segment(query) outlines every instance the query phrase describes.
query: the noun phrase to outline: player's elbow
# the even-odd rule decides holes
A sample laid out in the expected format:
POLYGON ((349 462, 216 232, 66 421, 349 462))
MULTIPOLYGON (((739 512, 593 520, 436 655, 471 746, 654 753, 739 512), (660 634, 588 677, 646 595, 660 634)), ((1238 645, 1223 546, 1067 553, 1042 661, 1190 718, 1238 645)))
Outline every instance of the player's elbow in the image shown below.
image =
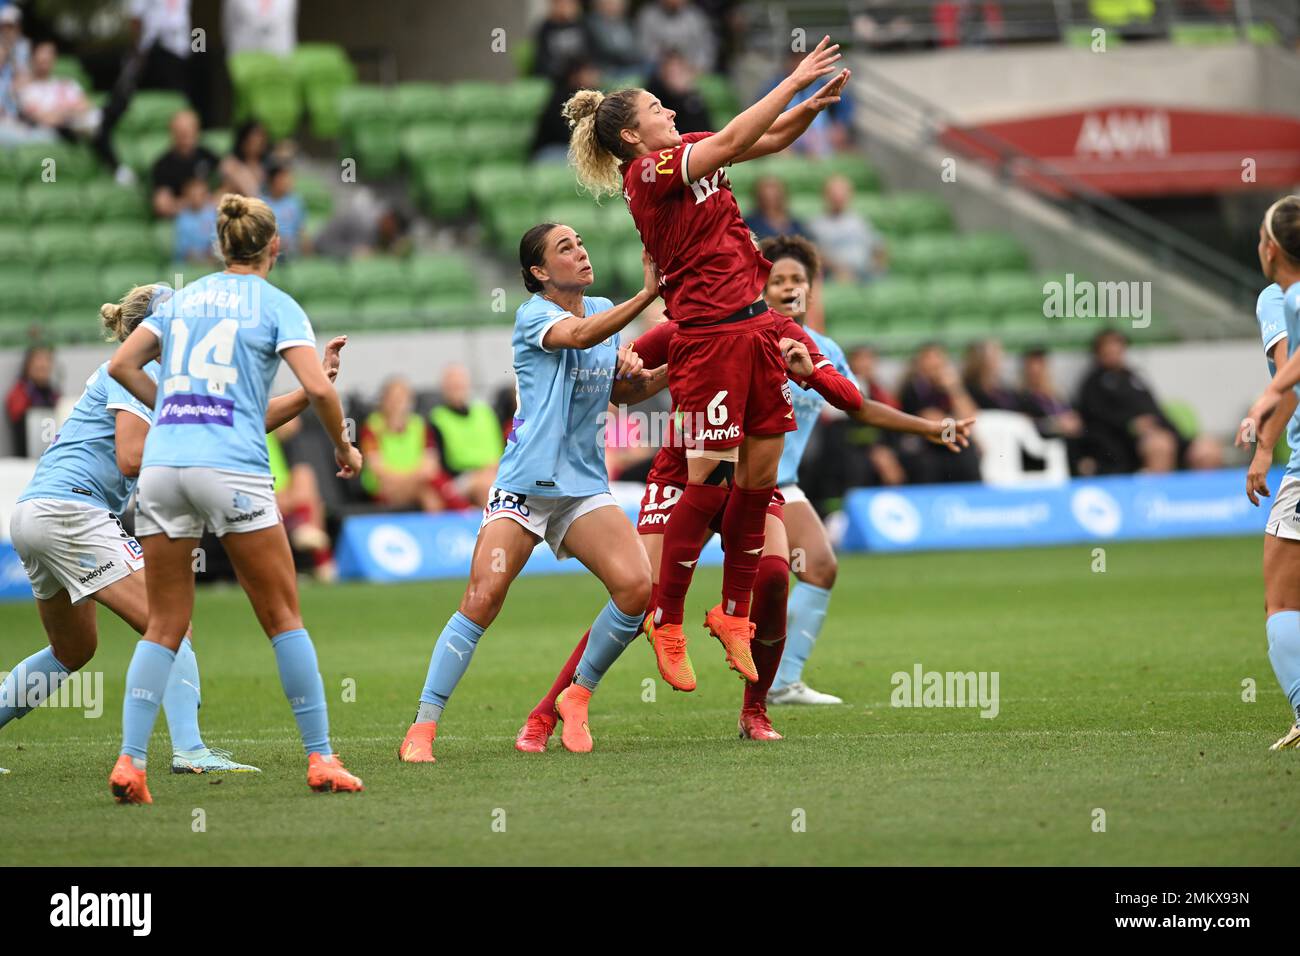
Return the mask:
POLYGON ((138 478, 142 461, 142 448, 140 449, 116 449, 116 460, 119 471, 127 478, 138 478))

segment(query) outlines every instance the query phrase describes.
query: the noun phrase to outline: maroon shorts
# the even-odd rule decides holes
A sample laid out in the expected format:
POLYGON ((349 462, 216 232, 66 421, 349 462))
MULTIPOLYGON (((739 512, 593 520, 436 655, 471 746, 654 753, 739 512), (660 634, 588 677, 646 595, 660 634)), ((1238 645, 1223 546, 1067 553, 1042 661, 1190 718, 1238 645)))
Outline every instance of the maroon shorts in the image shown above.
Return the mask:
POLYGON ((769 311, 752 319, 705 327, 679 326, 669 346, 668 373, 670 390, 680 420, 683 443, 693 457, 703 451, 727 450, 738 446, 745 436, 779 435, 796 429, 787 370, 780 352, 774 313, 769 311))
MULTIPOLYGON (((673 507, 682 495, 685 483, 677 474, 665 474, 652 467, 641 503, 636 525, 637 533, 645 535, 662 535, 673 507)), ((766 512, 784 524, 783 497, 779 490, 774 490, 766 512)), ((711 532, 721 533, 722 510, 718 512, 711 525, 711 532)))

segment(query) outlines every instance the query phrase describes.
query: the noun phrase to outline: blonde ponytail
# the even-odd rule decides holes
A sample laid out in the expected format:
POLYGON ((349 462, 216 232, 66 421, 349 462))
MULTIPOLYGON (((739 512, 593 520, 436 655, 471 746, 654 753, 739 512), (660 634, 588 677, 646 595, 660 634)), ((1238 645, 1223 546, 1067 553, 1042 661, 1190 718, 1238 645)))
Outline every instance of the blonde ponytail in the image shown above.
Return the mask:
POLYGON ((568 158, 580 184, 595 197, 617 194, 623 189, 620 165, 634 157, 631 147, 620 136, 622 129, 636 129, 636 99, 643 91, 639 89, 627 89, 606 95, 597 90, 580 90, 564 103, 562 113, 571 130, 568 158))
POLYGON ((274 213, 266 203, 260 199, 236 194, 224 194, 218 204, 217 234, 222 256, 226 263, 250 263, 262 259, 277 231, 277 225, 274 213))
POLYGON ((109 342, 122 342, 129 336, 153 308, 160 293, 170 292, 171 287, 164 282, 133 287, 122 298, 119 303, 105 303, 100 306, 100 319, 109 342))

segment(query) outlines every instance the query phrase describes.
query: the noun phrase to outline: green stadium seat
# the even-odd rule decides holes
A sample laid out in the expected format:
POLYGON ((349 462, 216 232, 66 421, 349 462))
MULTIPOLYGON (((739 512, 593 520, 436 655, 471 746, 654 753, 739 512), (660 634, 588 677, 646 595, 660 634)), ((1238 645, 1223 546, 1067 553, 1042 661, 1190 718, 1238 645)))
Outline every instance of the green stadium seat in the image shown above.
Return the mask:
POLYGON ((531 128, 519 123, 484 122, 471 124, 463 128, 461 135, 462 156, 467 163, 496 163, 514 161, 521 163, 525 161, 532 134, 531 128))
MULTIPOLYGON (((778 155, 740 166, 755 165, 761 170, 761 175, 771 175, 781 180, 791 196, 804 195, 821 195, 828 173, 823 164, 804 157, 787 154, 778 155)), ((728 174, 730 179, 730 168, 728 174)))
POLYGON ((317 217, 328 218, 333 210, 333 197, 327 184, 322 179, 298 170, 295 174, 295 190, 302 198, 307 210, 309 217, 317 217))
POLYGON ((17 267, 19 266, 28 267, 38 260, 29 230, 14 226, 0 225, 0 264, 17 267))
POLYGON ((416 255, 406 262, 407 281, 412 292, 421 297, 439 301, 446 300, 465 301, 474 299, 478 294, 478 286, 467 262, 460 255, 416 255))
POLYGON ((30 233, 30 240, 34 248, 34 260, 47 266, 58 265, 84 265, 90 267, 97 266, 99 259, 99 250, 89 230, 82 226, 59 224, 39 228, 30 233))
POLYGON ((423 123, 403 130, 400 135, 400 143, 402 155, 409 167, 416 168, 431 160, 456 158, 463 155, 460 130, 455 125, 448 123, 423 123))
POLYGON ((449 88, 452 115, 460 122, 474 122, 511 120, 511 116, 504 106, 504 97, 505 87, 501 84, 483 81, 465 81, 453 84, 449 88))
POLYGON ((986 322, 993 311, 989 309, 980 283, 972 277, 964 275, 935 275, 926 282, 925 291, 934 312, 945 323, 964 317, 975 316, 986 322))
POLYGON ((13 264, 11 260, 0 256, 0 304, 0 308, 6 312, 20 313, 29 315, 43 308, 47 297, 47 291, 39 273, 35 273, 30 265, 13 264))
POLYGON ((983 295, 989 314, 1042 312, 1044 304, 1043 281, 1028 273, 1010 271, 988 273, 983 280, 983 295))
POLYGON ((24 204, 29 222, 42 224, 80 222, 88 217, 81 187, 76 181, 60 181, 47 183, 39 182, 26 186, 24 190, 24 204))
POLYGON ((55 64, 51 72, 53 76, 70 79, 80 84, 83 90, 88 96, 94 92, 92 80, 79 59, 70 55, 62 55, 57 57, 55 64))
POLYGON ((104 267, 100 272, 99 296, 101 302, 118 302, 127 291, 139 285, 160 281, 165 281, 171 284, 173 280, 169 270, 162 267, 155 258, 145 258, 137 260, 118 261, 104 267))
POLYGON ((946 317, 942 325, 942 338, 944 343, 952 347, 960 347, 992 337, 997 335, 994 318, 986 314, 965 312, 956 312, 946 317))
POLYGON ((394 90, 395 114, 403 125, 448 124, 455 122, 456 116, 449 88, 444 85, 426 82, 400 83, 394 90))
POLYGON ((158 248, 156 236, 150 224, 142 221, 137 223, 113 223, 101 225, 92 230, 99 260, 104 264, 147 260, 152 257, 157 261, 158 248))
POLYGON ((470 204, 470 173, 464 160, 451 156, 426 160, 417 168, 416 175, 420 193, 430 214, 439 219, 448 219, 460 217, 468 211, 470 204))
POLYGON ((886 206, 890 209, 894 227, 890 231, 910 235, 917 235, 929 233, 948 232, 952 231, 952 220, 950 211, 945 203, 937 197, 927 193, 898 193, 886 198, 886 206))
POLYGON ((123 135, 120 130, 113 133, 114 148, 120 161, 131 169, 141 181, 148 181, 154 164, 170 147, 170 135, 166 132, 148 132, 133 136, 123 135))
POLYGON ((57 265, 41 274, 40 282, 45 290, 45 302, 50 311, 71 310, 80 310, 84 321, 89 323, 94 321, 103 300, 100 298, 101 282, 98 270, 84 267, 57 265))
POLYGON ((857 192, 878 192, 880 188, 879 174, 862 155, 855 153, 840 153, 825 158, 818 161, 827 175, 843 175, 852 182, 857 192))
POLYGON ((614 286, 628 294, 634 293, 642 287, 644 280, 644 273, 642 261, 642 248, 639 243, 633 244, 624 242, 616 245, 612 256, 602 256, 602 261, 593 264, 596 276, 596 288, 602 288, 607 278, 612 277, 614 286))
POLYGON ((936 317, 934 306, 922 283, 914 279, 889 277, 872 282, 865 287, 864 309, 872 322, 909 329, 922 325, 929 327, 936 317))
POLYGON ((358 122, 366 120, 385 120, 396 123, 400 120, 395 99, 388 88, 369 85, 358 85, 339 90, 337 97, 337 106, 342 130, 346 133, 358 122))
POLYGON ((23 199, 23 191, 17 182, 0 181, 0 223, 16 224, 26 220, 27 214, 23 199))
POLYGON ((294 134, 302 118, 302 98, 297 88, 290 83, 284 84, 276 83, 252 89, 249 93, 249 114, 261 122, 273 140, 283 139, 294 134))
POLYGON ((546 202, 553 200, 573 200, 582 196, 574 172, 566 163, 554 162, 545 162, 534 165, 524 172, 525 180, 531 182, 533 191, 539 201, 546 202))
POLYGON ((355 331, 359 326, 356 310, 349 302, 327 299, 317 299, 301 303, 315 329, 319 333, 339 334, 355 331))
POLYGON ((521 77, 506 85, 500 92, 500 110, 516 122, 526 125, 531 131, 534 127, 538 117, 548 100, 550 88, 546 80, 540 77, 521 77))
POLYGON ((1199 417, 1194 407, 1189 403, 1179 400, 1169 399, 1161 402, 1161 408, 1165 415, 1175 427, 1181 437, 1189 441, 1195 438, 1201 431, 1199 417))
POLYGON ((987 272, 1029 268, 1029 260, 1025 250, 1018 240, 1010 234, 998 232, 974 232, 960 235, 948 239, 950 264, 955 269, 973 272, 987 272))
POLYGON ((83 197, 91 217, 100 222, 145 222, 149 214, 149 207, 142 190, 136 187, 119 185, 111 180, 103 179, 89 181, 83 188, 83 197))
POLYGON ((493 209, 490 224, 494 245, 500 255, 512 261, 517 261, 519 244, 526 231, 542 221, 542 217, 533 208, 517 208, 509 206, 498 206, 493 209))
POLYGON ((828 327, 833 334, 838 334, 841 329, 858 328, 865 326, 881 327, 888 324, 888 317, 870 309, 868 299, 867 288, 859 284, 840 282, 827 282, 820 288, 820 296, 828 327))
POLYGON ((398 125, 386 119, 360 121, 352 127, 349 134, 351 153, 357 161, 357 175, 363 182, 389 177, 397 171, 402 155, 402 147, 398 125))
POLYGON ((1059 342, 1060 323, 1044 317, 1040 309, 1036 312, 1010 313, 1003 315, 996 326, 996 336, 1009 348, 1024 348, 1033 346, 1053 344, 1059 342))
POLYGON ((66 308, 50 312, 41 323, 42 335, 50 342, 59 345, 102 343, 106 335, 96 309, 89 310, 72 308, 66 308))
POLYGON ((65 183, 81 181, 93 177, 99 170, 98 162, 88 149, 61 142, 51 143, 31 143, 0 150, 0 167, 5 174, 2 178, 28 185, 55 182, 65 183))
POLYGON ((287 58, 260 51, 245 51, 229 55, 227 63, 235 99, 233 115, 236 123, 255 117, 266 125, 273 138, 280 138, 288 134, 296 124, 301 105, 297 80, 291 61, 287 58))
POLYGON ((321 138, 336 138, 341 129, 338 99, 340 91, 356 84, 356 71, 343 49, 337 45, 321 43, 300 43, 291 56, 292 69, 299 85, 299 90, 307 108, 313 134, 321 138))
POLYGON ((736 115, 740 112, 740 101, 729 79, 722 74, 702 73, 697 77, 696 84, 697 89, 707 105, 714 131, 720 129, 736 115))
POLYGON ((363 302, 371 298, 397 294, 409 295, 409 278, 405 262, 397 257, 376 255, 353 260, 346 268, 353 299, 363 302))
POLYGON ((131 136, 143 133, 167 133, 172 118, 179 112, 190 109, 189 101, 180 92, 168 91, 140 90, 133 95, 115 130, 131 136))
POLYGON ((585 245, 599 254, 601 250, 608 248, 608 238, 611 231, 608 218, 603 209, 590 200, 584 201, 580 199, 573 202, 555 203, 541 210, 541 221, 548 221, 567 225, 580 235, 585 245))
POLYGON ((963 262, 951 262, 954 239, 950 236, 921 235, 897 241, 891 245, 889 256, 890 269, 893 273, 904 276, 927 276, 940 268, 950 273, 971 272, 976 271, 963 262))
POLYGON ((233 150, 234 134, 230 128, 214 128, 203 131, 200 135, 200 142, 212 152, 219 157, 229 154, 233 150))
POLYGON ((352 289, 347 271, 337 262, 325 259, 309 259, 302 259, 290 266, 285 267, 284 288, 297 299, 304 301, 319 301, 323 299, 342 302, 350 302, 352 298, 352 289))
POLYGON ((470 190, 479 211, 487 211, 499 203, 534 204, 537 193, 531 180, 517 164, 494 163, 478 167, 470 176, 470 190))
POLYGON ((419 327, 424 325, 425 321, 419 305, 412 296, 389 290, 383 296, 370 298, 361 302, 356 312, 358 326, 364 328, 382 328, 393 329, 419 327))

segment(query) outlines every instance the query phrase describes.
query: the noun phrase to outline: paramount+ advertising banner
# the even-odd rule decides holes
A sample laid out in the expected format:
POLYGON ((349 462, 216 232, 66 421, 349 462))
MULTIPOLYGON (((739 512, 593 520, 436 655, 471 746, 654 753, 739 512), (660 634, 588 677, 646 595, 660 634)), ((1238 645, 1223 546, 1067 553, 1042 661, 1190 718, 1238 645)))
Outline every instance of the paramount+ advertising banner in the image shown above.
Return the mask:
MULTIPOLYGON (((1256 508, 1245 498, 1244 470, 1226 469, 1217 471, 1104 477, 1049 486, 993 487, 977 484, 932 485, 852 491, 845 499, 847 526, 842 544, 845 551, 896 551, 1013 547, 1102 541, 1255 534, 1263 532, 1271 499, 1256 508)), ((1270 488, 1275 494, 1282 477, 1281 468, 1270 473, 1270 488)))

